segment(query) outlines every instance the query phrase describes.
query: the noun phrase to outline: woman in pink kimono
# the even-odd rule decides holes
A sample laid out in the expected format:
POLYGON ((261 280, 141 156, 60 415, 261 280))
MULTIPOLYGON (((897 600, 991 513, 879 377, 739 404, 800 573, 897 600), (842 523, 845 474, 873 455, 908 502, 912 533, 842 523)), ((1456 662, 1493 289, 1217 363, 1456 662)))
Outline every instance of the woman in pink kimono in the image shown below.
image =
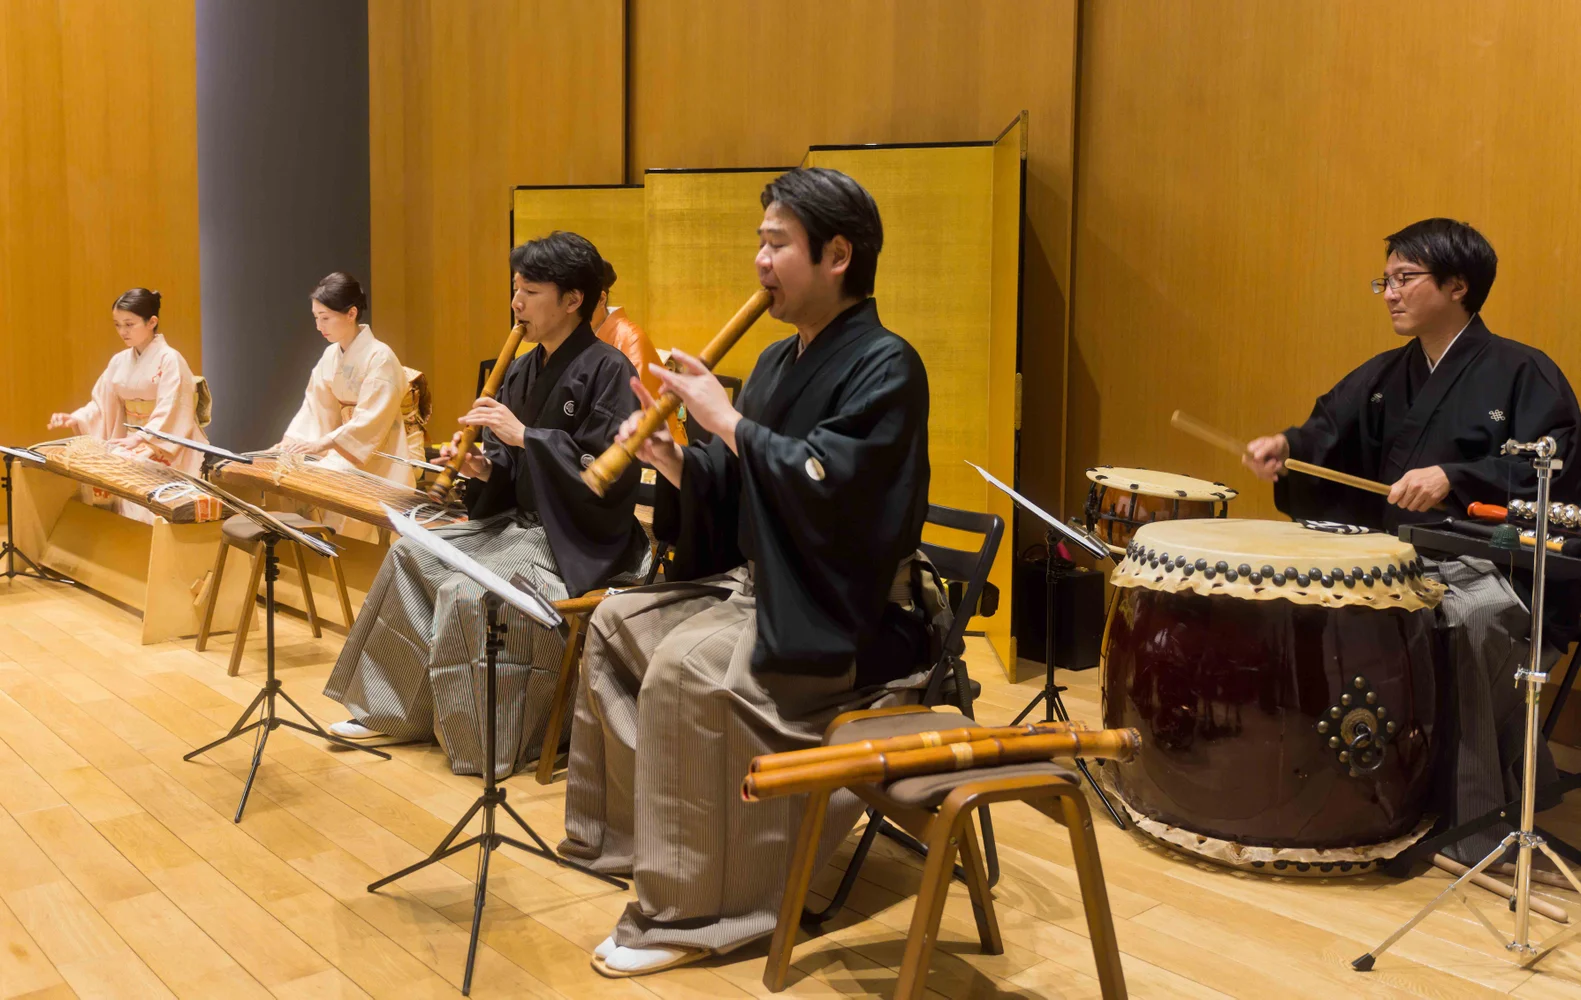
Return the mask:
MULTIPOLYGON (((392 348, 376 339, 364 320, 368 311, 367 297, 357 279, 341 271, 327 275, 311 293, 311 307, 317 329, 330 344, 311 373, 302 404, 277 449, 284 453, 318 457, 328 467, 356 469, 405 486, 415 485, 414 468, 378 454, 407 458, 409 448, 400 405, 407 390, 406 375, 392 348)), ((373 541, 378 530, 364 523, 327 513, 321 519, 344 537, 373 541)))
MULTIPOLYGON (((204 457, 196 451, 127 429, 128 425, 143 426, 204 443, 207 439, 198 423, 196 381, 186 361, 159 333, 160 292, 135 287, 121 295, 112 306, 112 316, 117 332, 127 349, 115 355, 95 385, 89 402, 71 413, 53 413, 47 426, 105 441, 113 452, 165 464, 197 476, 204 457)), ((114 509, 127 516, 151 522, 154 516, 143 507, 117 500, 114 509)))

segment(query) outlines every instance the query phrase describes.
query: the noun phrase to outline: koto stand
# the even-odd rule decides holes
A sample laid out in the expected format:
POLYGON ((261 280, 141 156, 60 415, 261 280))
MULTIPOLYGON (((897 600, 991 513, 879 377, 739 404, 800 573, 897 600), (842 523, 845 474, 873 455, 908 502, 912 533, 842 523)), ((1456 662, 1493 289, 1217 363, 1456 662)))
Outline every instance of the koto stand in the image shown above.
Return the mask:
POLYGON ((13 461, 20 460, 42 466, 46 464, 40 456, 30 450, 0 447, 4 457, 4 474, 0 478, 0 486, 6 494, 6 540, 0 547, 0 554, 6 557, 5 579, 10 580, 19 576, 51 582, 73 584, 73 580, 42 566, 17 547, 14 542, 13 461), (27 568, 16 570, 15 563, 19 557, 27 568))
POLYGON ((1539 735, 1539 700, 1547 675, 1541 671, 1546 549, 1551 474, 1563 464, 1556 458, 1557 444, 1551 436, 1532 443, 1505 442, 1503 454, 1531 453, 1538 484, 1532 594, 1530 654, 1528 664, 1516 673, 1516 684, 1526 684, 1525 714, 1526 718, 1520 822, 1487 856, 1467 871, 1376 948, 1351 962, 1357 971, 1369 972, 1382 954, 1452 896, 1458 896, 1475 917, 1523 967, 1530 967, 1581 931, 1581 921, 1537 944, 1530 942, 1531 880, 1532 851, 1540 849, 1579 894, 1581 884, 1552 847, 1534 830, 1536 787, 1536 758, 1539 735), (1511 846, 1517 847, 1515 894, 1511 902, 1515 915, 1514 935, 1508 940, 1474 904, 1465 886, 1504 856, 1511 846))
POLYGON ((502 603, 509 603, 546 628, 556 628, 563 621, 558 612, 519 577, 508 583, 418 524, 387 507, 393 528, 483 587, 487 619, 485 633, 485 738, 487 747, 483 792, 428 857, 368 885, 370 892, 476 845, 479 849, 473 913, 461 994, 469 996, 487 887, 490 854, 505 844, 589 875, 623 890, 628 887, 623 881, 578 865, 558 856, 507 801, 505 788, 499 786, 496 775, 497 657, 504 644, 505 624, 498 616, 502 603), (498 831, 496 812, 501 808, 534 842, 530 845, 498 831), (460 842, 455 842, 478 813, 482 814, 481 832, 460 842))
MULTIPOLYGON (((215 485, 187 476, 220 497, 227 504, 263 529, 265 594, 266 662, 265 684, 225 735, 185 755, 182 760, 188 761, 218 746, 256 730, 261 730, 254 749, 249 770, 234 818, 239 824, 260 764, 269 734, 282 726, 298 730, 344 748, 369 753, 387 761, 391 757, 385 752, 348 741, 329 733, 285 691, 275 674, 275 583, 278 577, 277 542, 288 539, 332 559, 338 555, 332 546, 285 524, 267 512, 230 494, 215 485), (307 725, 278 717, 276 710, 276 698, 282 698, 306 721, 307 725), (254 722, 247 721, 261 705, 262 711, 254 722)), ((215 448, 216 453, 229 454, 215 448)))
MULTIPOLYGON (((1045 522, 1048 555, 1046 575, 1045 630, 1046 645, 1045 668, 1045 685, 1012 721, 1011 725, 1018 725, 1042 702, 1045 706, 1045 722, 1070 722, 1070 717, 1061 695, 1066 688, 1055 681, 1056 621, 1056 577, 1054 571, 1055 547, 1062 538, 1076 545, 1099 560, 1113 558, 1106 543, 1084 529, 1063 523, 973 463, 968 462, 993 486, 1006 494, 1015 504, 1045 522)), ((1085 760, 1078 757, 1075 762, 1099 800, 1119 828, 1127 830, 1127 823, 1094 778, 1085 760)))

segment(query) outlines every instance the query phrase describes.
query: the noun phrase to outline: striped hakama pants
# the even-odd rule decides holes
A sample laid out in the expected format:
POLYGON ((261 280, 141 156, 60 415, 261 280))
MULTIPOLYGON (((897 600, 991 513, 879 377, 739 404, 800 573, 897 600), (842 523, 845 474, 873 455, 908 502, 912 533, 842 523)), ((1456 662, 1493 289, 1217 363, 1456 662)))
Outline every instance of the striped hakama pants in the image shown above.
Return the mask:
MULTIPOLYGON (((1514 684, 1515 671, 1529 662, 1531 613, 1493 563, 1473 556, 1429 564, 1429 572, 1449 588, 1437 611, 1439 627, 1445 629, 1454 702, 1439 700, 1451 716, 1441 720, 1439 739, 1446 741, 1438 796, 1451 827, 1467 822, 1521 795, 1525 732, 1525 685, 1514 684)), ((1486 856, 1513 827, 1502 821, 1443 850, 1444 854, 1471 866, 1486 856)), ((1558 777, 1547 741, 1538 734, 1537 779, 1539 787, 1558 777)), ((1552 646, 1544 649, 1544 669, 1550 668, 1560 655, 1552 646)), ((1538 800, 1539 811, 1557 803, 1538 800)))
MULTIPOLYGON (((403 740, 441 740, 455 774, 483 774, 486 678, 484 651, 486 616, 482 587, 404 539, 396 539, 385 558, 323 692, 347 706, 353 718, 369 728, 403 740)), ((507 604, 498 612, 507 629, 497 663, 496 777, 508 776, 537 758, 564 648, 564 631, 544 629, 507 604)), ((533 517, 513 512, 434 529, 435 533, 505 579, 521 573, 550 602, 568 597, 542 525, 533 517)))
MULTIPOLYGON (((862 691, 853 691, 854 668, 837 677, 753 673, 749 662, 756 638, 755 600, 749 571, 742 567, 721 576, 638 589, 607 598, 592 617, 577 695, 566 795, 566 838, 557 849, 602 871, 633 876, 637 895, 616 924, 615 942, 623 947, 683 946, 726 951, 773 932, 805 795, 746 804, 739 787, 756 755, 817 746, 831 720, 841 712, 908 700, 926 674, 862 691)), ((847 791, 832 797, 818 861, 826 862, 862 814, 861 801, 847 791)))

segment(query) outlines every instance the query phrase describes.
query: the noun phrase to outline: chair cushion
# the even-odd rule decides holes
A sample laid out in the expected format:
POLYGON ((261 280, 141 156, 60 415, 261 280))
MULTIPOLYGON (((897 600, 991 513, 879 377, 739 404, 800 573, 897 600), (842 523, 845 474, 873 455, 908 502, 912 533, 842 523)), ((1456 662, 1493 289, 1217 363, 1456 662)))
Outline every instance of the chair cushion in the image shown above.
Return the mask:
MULTIPOLYGON (((881 813, 902 809, 936 809, 955 787, 972 782, 1030 775, 1054 776, 1075 783, 1080 781, 1079 773, 1049 761, 967 769, 900 779, 875 789, 881 813)), ((954 709, 940 708, 932 711, 877 716, 850 721, 826 733, 825 744, 832 745, 961 728, 977 724, 954 709)))
MULTIPOLYGON (((226 541, 236 546, 251 546, 256 544, 263 538, 264 530, 244 514, 238 514, 227 518, 222 527, 222 534, 226 541)), ((281 512, 269 512, 283 523, 300 531, 317 535, 333 534, 332 530, 322 524, 315 522, 295 513, 281 512)))
MULTIPOLYGON (((879 788, 880 796, 886 805, 914 809, 936 809, 955 788, 973 782, 1025 776, 1053 776, 1079 785, 1079 773, 1068 769, 1049 760, 1028 763, 966 769, 901 779, 879 788)), ((891 811, 880 805, 880 812, 891 811)))
POLYGON ((954 709, 941 708, 923 712, 913 712, 864 718, 848 722, 828 731, 824 740, 825 745, 836 745, 937 731, 944 731, 976 725, 973 721, 954 709))

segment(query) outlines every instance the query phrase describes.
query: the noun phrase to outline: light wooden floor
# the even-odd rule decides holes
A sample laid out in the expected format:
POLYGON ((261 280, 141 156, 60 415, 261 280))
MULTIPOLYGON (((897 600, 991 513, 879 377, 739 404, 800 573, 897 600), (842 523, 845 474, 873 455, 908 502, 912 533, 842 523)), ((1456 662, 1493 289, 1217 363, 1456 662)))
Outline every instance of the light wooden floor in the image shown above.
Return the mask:
MULTIPOLYGON (((225 677, 228 636, 200 655, 189 641, 142 647, 133 617, 89 595, 21 580, 0 586, 0 997, 420 997, 457 995, 467 937, 474 858, 469 854, 375 895, 365 883, 425 855, 477 793, 477 780, 451 776, 437 750, 397 750, 393 761, 327 751, 282 729, 274 735, 242 825, 230 823, 251 747, 234 744, 200 762, 182 763, 181 753, 220 734, 255 692, 262 672, 260 635, 240 678, 225 677)), ((1447 883, 1435 874, 1401 884, 1379 877, 1300 881, 1234 874, 1178 859, 1102 821, 1097 829, 1130 990, 1136 997, 1581 997, 1581 944, 1548 960, 1538 974, 1517 969, 1462 908, 1437 913, 1364 976, 1347 966, 1447 883)), ((762 944, 713 963, 639 981, 605 981, 588 968, 587 952, 608 932, 628 896, 509 849, 494 863, 475 996, 666 997, 761 996, 762 944)), ((979 957, 965 890, 952 891, 929 986, 947 997, 1098 997, 1069 850, 1059 828, 1020 806, 995 810, 1006 874, 995 893, 1007 949, 1003 956, 979 957)), ((882 839, 845 916, 824 936, 799 946, 791 996, 889 995, 919 866, 882 839)), ((341 637, 312 641, 303 622, 282 616, 278 668, 288 690, 326 722, 340 717, 336 706, 318 694, 341 637)), ((562 784, 543 789, 524 776, 509 783, 511 800, 552 844, 560 835, 562 784)), ((979 646, 985 721, 1007 721, 1035 688, 992 683, 997 671, 979 646)), ((1096 721, 1095 673, 1073 675, 1073 714, 1096 721)), ((1574 805, 1555 810, 1555 823, 1581 816, 1574 805)), ((1486 910, 1501 926, 1509 921, 1490 897, 1486 910)), ((827 892, 837 879, 831 870, 817 884, 827 892)))

